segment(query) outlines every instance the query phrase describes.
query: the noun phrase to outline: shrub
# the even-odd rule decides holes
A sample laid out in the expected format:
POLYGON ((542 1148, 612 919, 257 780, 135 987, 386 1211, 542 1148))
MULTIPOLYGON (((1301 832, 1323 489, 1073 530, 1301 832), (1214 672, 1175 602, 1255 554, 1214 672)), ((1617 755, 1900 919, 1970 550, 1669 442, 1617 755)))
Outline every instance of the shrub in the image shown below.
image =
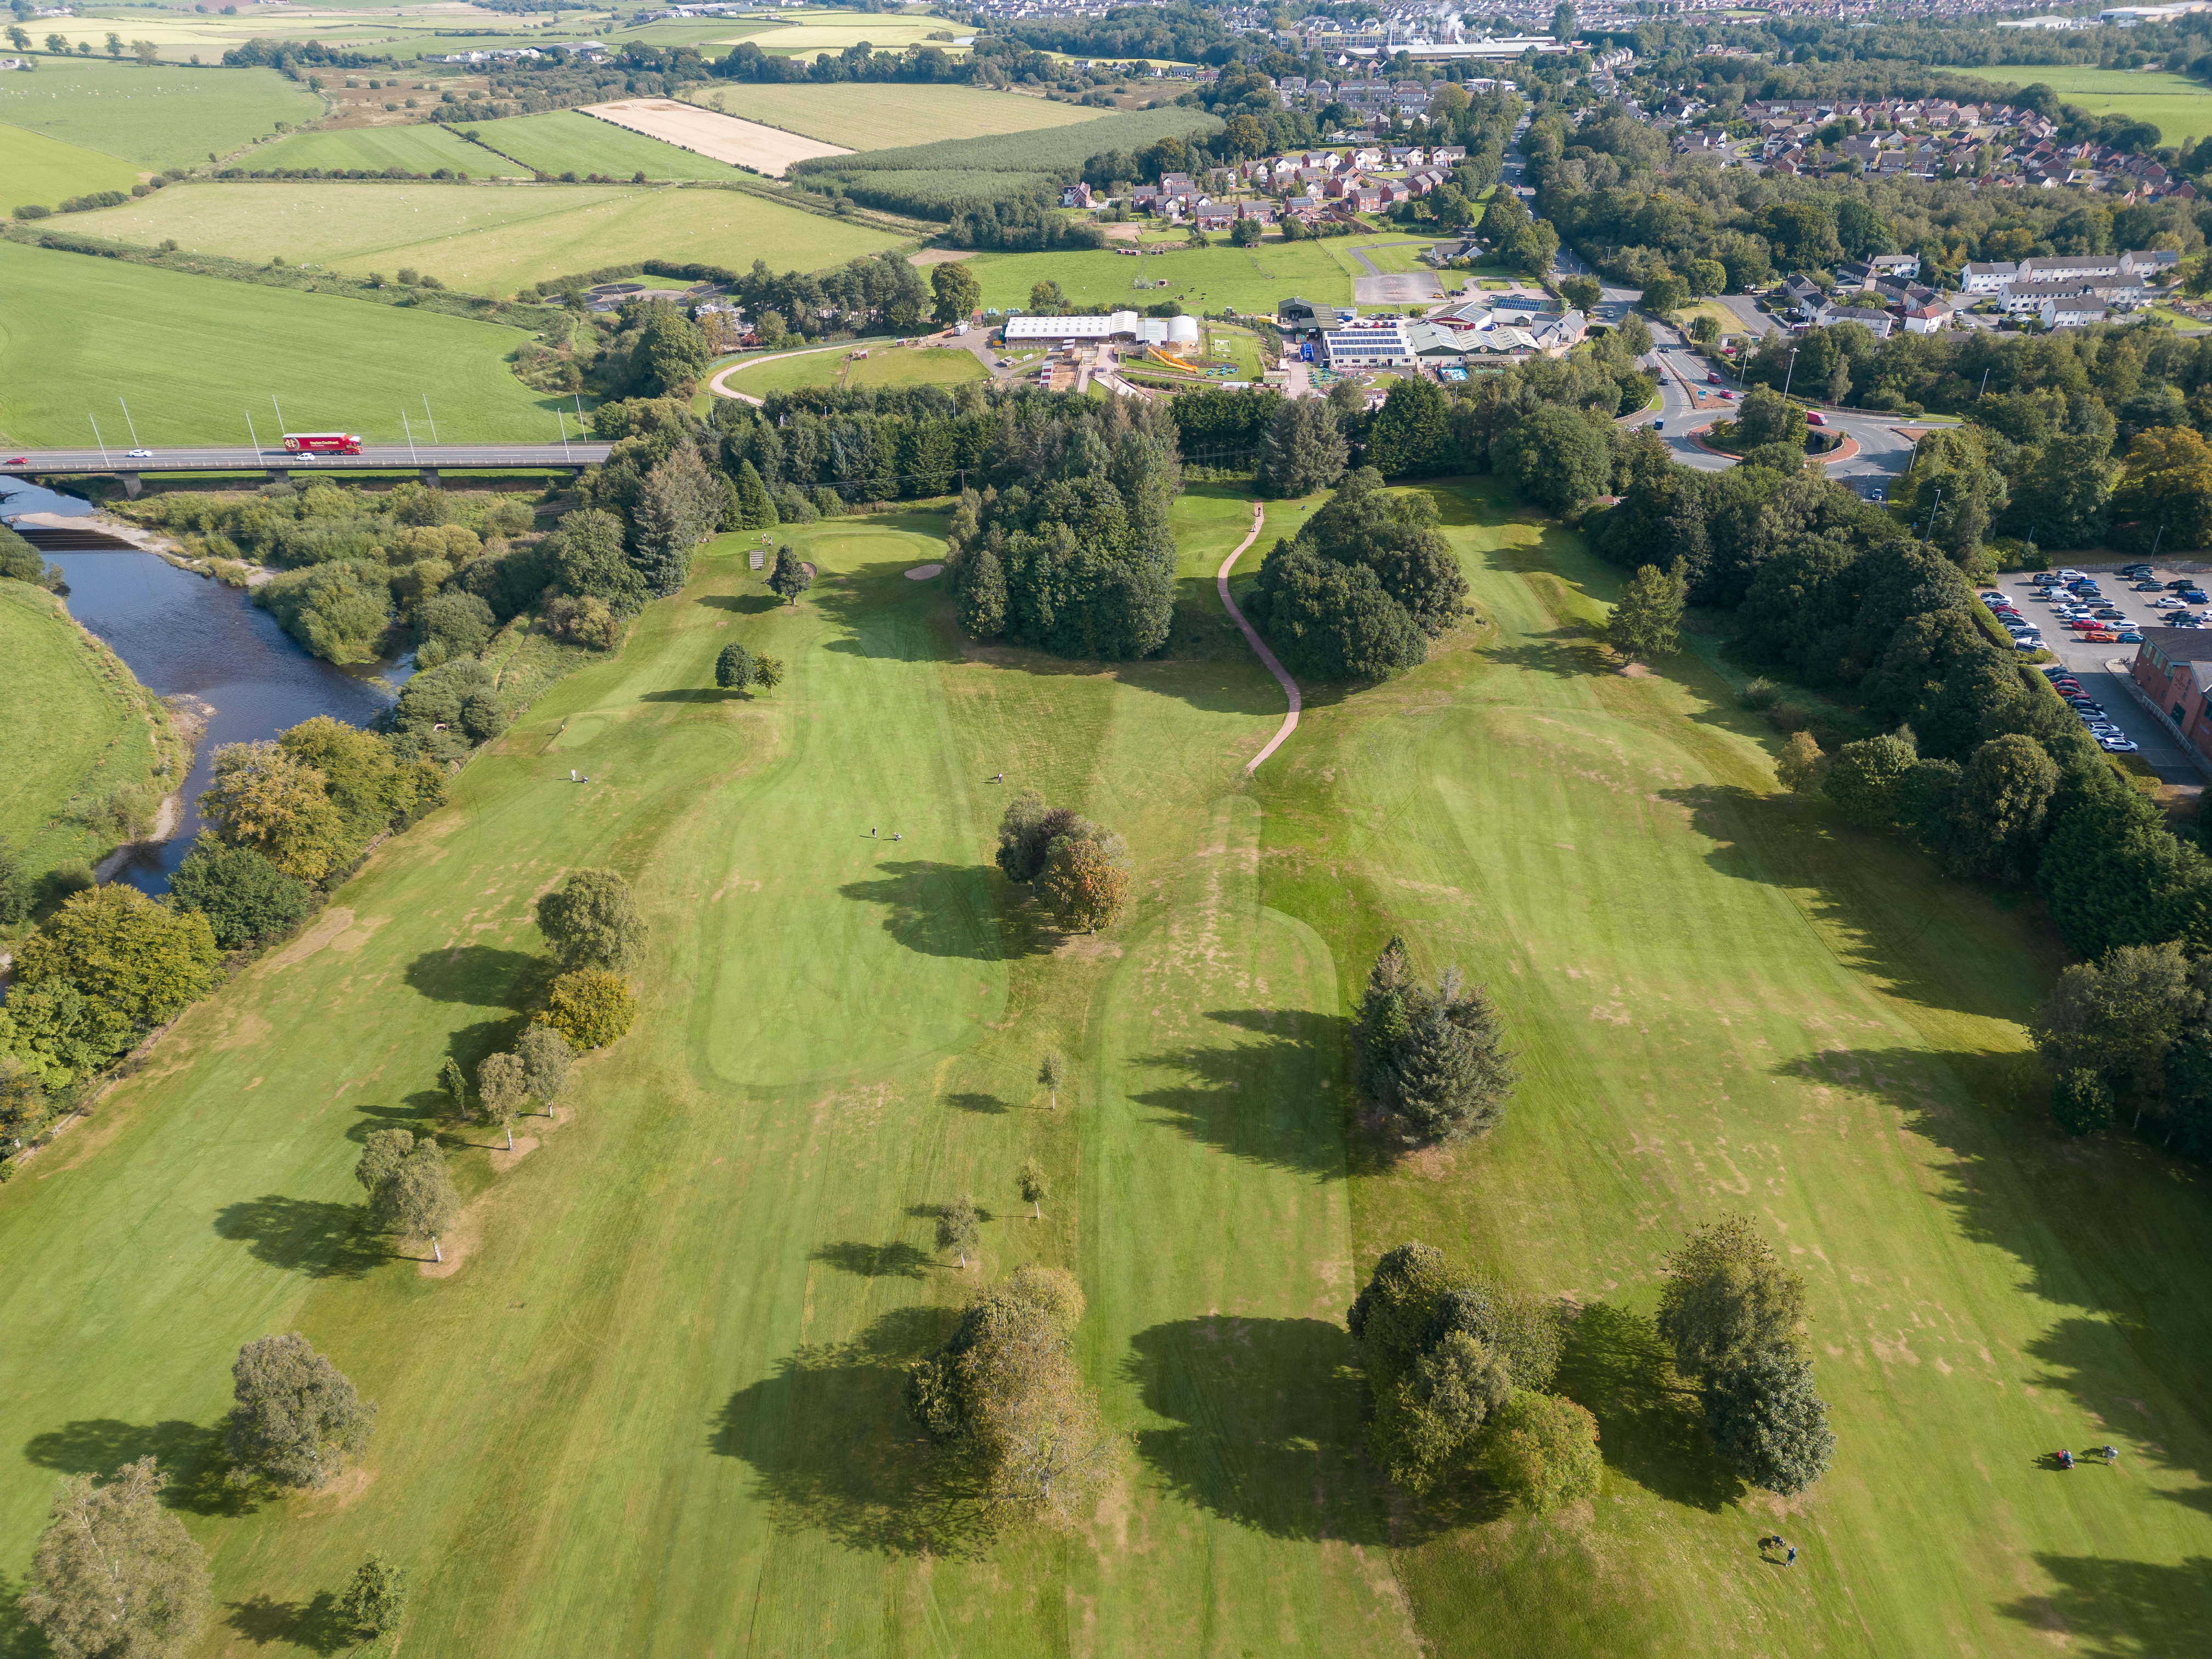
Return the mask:
POLYGON ((2080 1137, 2091 1136, 2111 1126, 2115 1115, 2112 1090, 2095 1071, 2078 1067, 2060 1074, 2052 1091, 2052 1116, 2068 1133, 2080 1137))
POLYGON ((1481 1457, 1483 1471, 1496 1486, 1539 1515, 1595 1495, 1603 1473, 1596 1420, 1589 1411, 1565 1397, 1525 1391, 1515 1395, 1493 1417, 1481 1457))
POLYGON ((573 1047, 581 1051, 608 1046, 625 1034, 635 1018, 636 1002, 626 979, 616 973, 587 969, 563 974, 554 983, 546 1011, 538 1018, 566 1037, 573 1047))

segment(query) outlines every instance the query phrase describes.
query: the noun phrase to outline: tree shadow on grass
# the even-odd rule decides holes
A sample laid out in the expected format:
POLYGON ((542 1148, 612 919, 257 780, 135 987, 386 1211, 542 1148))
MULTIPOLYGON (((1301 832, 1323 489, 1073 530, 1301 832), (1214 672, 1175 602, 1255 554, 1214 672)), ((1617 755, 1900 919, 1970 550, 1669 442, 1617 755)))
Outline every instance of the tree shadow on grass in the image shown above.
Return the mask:
POLYGON ((1717 1514, 1743 1492, 1743 1484, 1716 1453, 1705 1430, 1700 1401, 1674 1370, 1671 1354, 1650 1320, 1599 1302, 1583 1310, 1571 1332, 1557 1382, 1558 1390, 1588 1408, 1599 1419, 1601 1451, 1607 1464, 1666 1500, 1717 1514))
POLYGON ((225 1482, 224 1429, 173 1419, 150 1425, 134 1425, 115 1419, 80 1419, 33 1437, 24 1446, 24 1456, 33 1463, 63 1474, 88 1474, 104 1480, 117 1470, 143 1456, 153 1455, 167 1483, 161 1496, 164 1506, 201 1516, 238 1515, 251 1512, 256 1507, 249 1492, 225 1482))
POLYGON ((712 704, 750 701, 750 693, 741 690, 709 686, 651 691, 641 693, 638 701, 647 703, 712 704))
POLYGON ((780 1531, 821 1533, 847 1548, 892 1557, 973 1555, 988 1541, 993 1529, 971 1481, 951 1459, 934 1449, 907 1415, 904 1401, 908 1364, 941 1346, 958 1316, 957 1310, 919 1305, 884 1315, 850 1342, 804 1347, 779 1364, 774 1375, 732 1395, 716 1420, 708 1442, 714 1454, 741 1460, 755 1473, 754 1498, 767 1504, 780 1531))
POLYGON ((1173 1074, 1178 1080, 1129 1095, 1133 1102, 1156 1109, 1184 1133, 1237 1158, 1324 1179, 1342 1178, 1346 1173, 1344 1127, 1333 1089, 1343 1021, 1334 1017, 1292 1010, 1230 1010, 1208 1012, 1206 1018, 1254 1034, 1259 1040, 1227 1047, 1193 1046, 1177 1053, 1136 1057, 1131 1066, 1173 1074))
MULTIPOLYGON (((884 907, 882 928, 906 948, 927 956, 998 963, 1019 951, 1009 950, 992 884, 997 874, 991 866, 960 866, 933 860, 917 860, 880 862, 873 878, 842 885, 838 891, 847 898, 884 907)), ((1032 951, 1050 948, 1035 943, 1032 951)))
POLYGON ((1485 659, 1498 665, 1565 678, 1581 678, 1607 672, 1609 665, 1601 641, 1587 629, 1577 625, 1557 629, 1548 633, 1525 635, 1520 643, 1493 647, 1480 653, 1485 659))
POLYGON ((703 607, 729 611, 745 616, 763 615, 785 606, 787 603, 775 592, 730 595, 708 594, 698 600, 703 607))
POLYGON ((1014 1108, 996 1096, 978 1091, 963 1091, 943 1097, 946 1103, 960 1109, 982 1115, 1000 1115, 1012 1111, 1014 1108))
POLYGON ((876 1245, 859 1241, 846 1241, 823 1245, 811 1257, 849 1273, 866 1278, 895 1277, 918 1279, 925 1278, 933 1262, 923 1252, 909 1243, 896 1240, 876 1245))
POLYGON ((246 1241, 256 1260, 315 1279, 357 1279, 392 1257, 392 1254, 371 1227, 364 1206, 264 1194, 256 1199, 233 1203, 218 1212, 214 1228, 222 1238, 246 1241))
POLYGON ((550 968, 547 959, 529 953, 481 945, 467 945, 422 953, 409 964, 404 975, 409 987, 432 1000, 483 1007, 525 1008, 539 980, 550 968))
POLYGON ((2206 1630, 2212 1630, 2212 1557, 2198 1556, 2172 1565, 2037 1553, 2035 1562, 2056 1583, 2047 1594, 2026 1595, 1999 1607, 2002 1615, 2033 1628, 2039 1636, 2091 1659, 2151 1659, 2203 1650, 2206 1630))
POLYGON ((1382 1545, 1393 1541, 1386 1486, 1358 1459, 1357 1449, 1364 1385, 1349 1334, 1340 1326, 1319 1320, 1212 1317, 1165 1322, 1134 1334, 1126 1369, 1147 1410, 1177 1426, 1139 1430, 1135 1437, 1139 1454, 1179 1496, 1222 1519, 1278 1538, 1382 1545))
POLYGON ((306 1601, 278 1602, 264 1593, 244 1601, 226 1603, 223 1623, 255 1648, 276 1644, 305 1648, 319 1654, 335 1654, 357 1645, 354 1628, 337 1612, 336 1594, 325 1589, 306 1601))

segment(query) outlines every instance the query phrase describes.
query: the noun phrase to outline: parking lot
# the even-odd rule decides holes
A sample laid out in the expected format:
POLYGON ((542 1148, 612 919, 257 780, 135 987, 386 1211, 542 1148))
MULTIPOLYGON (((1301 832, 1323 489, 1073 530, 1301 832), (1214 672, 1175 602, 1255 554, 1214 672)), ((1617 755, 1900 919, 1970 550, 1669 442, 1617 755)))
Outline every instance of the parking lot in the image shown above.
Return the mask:
MULTIPOLYGON (((2131 641, 2087 641, 2057 619, 2057 605, 2041 599, 2032 573, 2007 574, 1985 591, 2002 593, 2026 622, 2039 629, 2044 644, 2081 684, 2083 695, 2101 704, 2106 716, 2138 745, 2139 756, 2165 782, 2197 786, 2204 779, 2167 727, 2148 714, 2125 683, 2138 646, 2131 641)), ((2146 580, 2158 582, 2160 592, 2136 592, 2136 580, 2111 570, 2085 572, 2100 587, 2100 596, 2092 607, 2118 611, 2124 620, 2111 622, 2108 632, 2175 625, 2178 617, 2194 615, 2212 623, 2212 606, 2199 605, 2160 607, 2157 600, 2175 597, 2166 585, 2194 578, 2160 566, 2146 580)), ((2208 651, 2212 651, 2212 626, 2206 627, 2208 651)))

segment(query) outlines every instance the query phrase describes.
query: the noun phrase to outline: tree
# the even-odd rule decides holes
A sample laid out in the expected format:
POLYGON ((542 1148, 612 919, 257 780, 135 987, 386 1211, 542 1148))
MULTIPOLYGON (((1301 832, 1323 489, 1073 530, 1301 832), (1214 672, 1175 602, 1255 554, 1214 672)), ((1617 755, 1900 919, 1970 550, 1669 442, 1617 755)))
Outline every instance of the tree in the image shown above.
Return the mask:
POLYGON ((1702 345, 1711 345, 1721 337, 1722 327, 1718 320, 1709 313, 1702 311, 1691 320, 1690 335, 1693 341, 1702 345))
POLYGON ((1126 855, 1117 856, 1118 837, 1060 836, 1051 842, 1036 884, 1038 895, 1065 930, 1093 933, 1113 925, 1126 907, 1130 878, 1126 855))
POLYGON ((566 514, 546 544, 561 587, 569 595, 601 599, 617 617, 635 614, 652 596, 643 576, 624 554, 623 522, 616 515, 598 508, 585 508, 566 514))
POLYGON ((1826 794, 1853 823, 1862 828, 1879 827, 1896 821, 1901 786, 1917 760, 1917 745, 1909 733, 1886 734, 1842 745, 1831 762, 1824 787, 1826 794))
POLYGON ((633 518, 633 563, 651 595, 665 598, 680 591, 689 580, 691 549, 714 532, 723 510, 720 490, 714 476, 709 473, 694 445, 680 441, 646 476, 633 518))
POLYGON ((1571 0, 1559 0, 1553 13, 1552 34, 1555 41, 1564 44, 1572 40, 1577 27, 1577 14, 1571 0))
POLYGON ((1755 1353, 1775 1348, 1794 1349, 1805 1322, 1805 1285, 1802 1276, 1783 1267, 1750 1216, 1730 1213, 1694 1228, 1683 1246, 1667 1259, 1656 1320, 1658 1332, 1674 1348, 1678 1367, 1685 1376, 1708 1379, 1746 1363, 1755 1353))
POLYGON ((2061 783, 2058 766, 2039 741, 2024 733, 2003 733, 1978 747, 1962 777, 1949 866, 1958 874, 1982 874, 2021 880, 2031 873, 2045 842, 2048 808, 2061 783))
POLYGON ((1067 308, 1067 301, 1057 281, 1047 278, 1033 283, 1029 300, 1029 310, 1033 313, 1055 316, 1064 314, 1067 308))
POLYGON ((1603 288, 1596 277, 1585 276, 1566 277, 1558 285, 1562 297, 1570 307, 1586 314, 1593 312, 1602 301, 1603 288))
POLYGON ((929 278, 933 298, 932 317, 940 325, 948 327, 969 318, 981 303, 981 289, 978 281, 964 265, 955 262, 935 265, 929 278))
POLYGON ((2165 526, 2167 544, 2191 549, 2212 544, 2212 449, 2197 433, 2185 427, 2158 427, 2139 433, 2127 449, 2123 478, 2112 504, 2121 513, 2165 526))
MULTIPOLYGON (((233 1484, 249 1485, 258 1480, 294 1489, 321 1487, 365 1453, 375 1427, 376 1406, 360 1398, 352 1382, 301 1334, 265 1335, 243 1346, 234 1368, 234 1404, 229 1415, 225 1448, 234 1467, 228 1477, 233 1484)), ((425 1145, 410 1156, 409 1163, 436 1150, 425 1145)))
POLYGON ((1255 471, 1255 489, 1263 495, 1277 498, 1301 496, 1334 485, 1342 477, 1349 456, 1349 447, 1339 428, 1334 410, 1325 398, 1285 399, 1270 422, 1255 471))
POLYGON ((1607 434, 1574 409, 1545 403, 1508 428, 1492 445, 1492 465, 1523 497, 1555 514, 1565 514, 1606 490, 1613 465, 1607 434))
POLYGON ((533 1024, 525 1029, 514 1051, 522 1064, 525 1086, 529 1096, 538 1101, 550 1117, 553 1107, 565 1089, 574 1053, 565 1036, 548 1024, 533 1024))
POLYGON ((772 692, 787 678, 787 670, 782 659, 765 654, 759 654, 755 659, 754 683, 764 692, 772 692))
POLYGON ((244 948, 260 938, 280 934, 298 925, 313 913, 315 895, 306 882, 281 870, 252 848, 229 846, 204 833, 170 879, 170 894, 175 908, 205 915, 218 947, 229 951, 244 948))
POLYGON ((741 461, 734 482, 738 504, 738 522, 731 527, 740 530, 758 530, 774 528, 780 523, 780 516, 761 477, 750 459, 741 461))
POLYGON ((2202 1020, 2207 1006, 2206 987, 2212 970, 2192 965, 2180 944, 2170 942, 2154 945, 2124 945, 2107 950, 2095 963, 2069 966, 2029 1022, 2030 1036, 2055 1077, 2087 1070, 2141 1098, 2156 1095, 2163 1087, 2165 1060, 2182 1033, 2202 1020))
POLYGON ((939 1207, 935 1237, 939 1249, 956 1252, 963 1272, 966 1267, 965 1254, 979 1247, 979 1215, 973 1198, 964 1195, 951 1203, 939 1207))
POLYGON ((59 1485, 30 1571, 20 1610, 40 1631, 56 1659, 176 1659, 197 1648, 212 1602, 204 1553, 175 1515, 161 1506, 159 1496, 166 1484, 152 1455, 123 1465, 104 1486, 88 1475, 68 1476, 59 1485))
POLYGON ((468 1110, 468 1090, 465 1076, 457 1058, 448 1056, 441 1066, 438 1076, 439 1087, 450 1102, 453 1113, 457 1116, 465 1116, 468 1110))
POLYGON ((512 1127, 514 1119, 521 1110, 528 1094, 523 1060, 514 1053, 497 1053, 486 1057, 478 1066, 477 1082, 479 1119, 506 1133, 507 1151, 514 1150, 512 1127))
POLYGON ((1230 234, 1232 246, 1241 248, 1247 248, 1260 243, 1264 238, 1264 226, 1257 217, 1240 217, 1232 224, 1230 234))
POLYGON ((2098 1073, 2084 1066, 2062 1072, 2054 1081, 2052 1091, 2052 1114, 2060 1127, 2069 1134, 2087 1138, 2109 1127, 2116 1118, 2112 1089, 2098 1073))
POLYGON ((1629 659, 1647 660, 1655 655, 1673 655, 1680 647, 1680 629, 1686 597, 1686 585, 1677 567, 1665 572, 1648 564, 1639 569, 1607 619, 1607 636, 1615 649, 1629 659))
POLYGON ((390 1182, 415 1146, 416 1138, 410 1130, 397 1128, 370 1132, 356 1170, 356 1178, 368 1193, 372 1222, 380 1231, 389 1231, 397 1224, 392 1207, 396 1195, 390 1182))
POLYGON ((372 1554, 359 1568, 336 1602, 336 1613, 356 1637, 368 1640, 397 1630, 404 1615, 410 1589, 406 1569, 392 1565, 380 1554, 372 1554))
POLYGON ((1808 428, 1802 413, 1771 386, 1755 386, 1745 393, 1735 422, 1735 441, 1741 448, 1750 449, 1774 443, 1787 443, 1800 450, 1804 447, 1808 428))
POLYGON ((1794 794, 1805 799, 1819 793, 1825 775, 1827 758, 1808 731, 1794 733, 1777 760, 1777 780, 1794 794))
POLYGON ((11 927, 19 924, 29 915, 34 899, 34 886, 20 858, 5 841, 0 841, 0 927, 11 927))
POLYGON ((578 1050, 594 1049, 611 1043, 623 1036, 635 1018, 636 1002, 627 981, 617 973, 584 969, 560 975, 552 987, 545 1012, 539 1017, 578 1050))
POLYGON ((1482 1470, 1497 1487, 1536 1514, 1542 1514, 1595 1495, 1604 1470, 1595 1418, 1586 1409, 1563 1397, 1526 1390, 1516 1393, 1493 1417, 1482 1454, 1482 1470))
POLYGON ((1033 883, 1042 871, 1051 842, 1064 836, 1103 834, 1071 808, 1051 808, 1036 791, 1025 790, 1018 794, 1002 814, 995 861, 1009 879, 1018 884, 1033 883))
POLYGON ((756 660, 750 651, 742 644, 734 641, 725 646, 718 655, 715 665, 715 683, 720 689, 742 692, 755 680, 757 672, 756 660))
POLYGON ((1449 404, 1442 387, 1433 380, 1409 376, 1393 384, 1371 425, 1368 442, 1369 464, 1386 477, 1432 472, 1449 465, 1453 456, 1449 404))
POLYGON ((1812 1362, 1785 1348, 1769 1348, 1721 1374, 1704 1389, 1704 1408, 1708 1430, 1722 1455, 1749 1484, 1788 1497, 1805 1490, 1822 1478, 1832 1457, 1836 1439, 1827 1423, 1827 1407, 1814 1390, 1812 1362))
POLYGON ((198 798, 198 810, 225 843, 252 848, 284 872, 312 883, 327 873, 343 831, 339 812, 330 799, 324 773, 296 759, 276 742, 223 744, 215 752, 210 787, 198 798))
POLYGON ((1066 1062, 1058 1049, 1048 1048, 1042 1055, 1036 1079, 1037 1083, 1048 1089, 1052 1109, 1056 1111, 1058 1091, 1066 1082, 1067 1073, 1066 1062))
POLYGON ((443 1263, 439 1237, 448 1230, 459 1212, 460 1201, 441 1150, 432 1141, 420 1141, 389 1176, 385 1190, 389 1194, 385 1206, 393 1230, 407 1236, 427 1238, 432 1246, 434 1261, 443 1263))
POLYGON ((788 544, 779 548, 775 562, 767 585, 794 608, 799 596, 811 586, 815 576, 811 568, 800 560, 788 544))
POLYGON ((144 1030, 167 1022, 211 988, 220 953, 207 917, 170 909, 126 884, 95 886, 73 895, 15 950, 9 1013, 26 993, 65 993, 82 1000, 76 1018, 82 1043, 90 1055, 100 1060, 127 1050, 144 1030))
POLYGON ((1641 307, 1656 317, 1664 319, 1687 303, 1690 297, 1689 286, 1686 281, 1665 266, 1659 266, 1646 276, 1640 297, 1641 307))
POLYGON ((1413 975, 1402 939, 1393 939, 1370 969, 1358 1025, 1359 1085, 1368 1096, 1403 1121, 1409 1139, 1452 1144, 1486 1133, 1502 1121, 1516 1079, 1496 1012, 1481 988, 1467 987, 1455 969, 1447 969, 1433 988, 1421 985, 1413 975))
POLYGON ((1279 539, 1263 562, 1258 585, 1245 605, 1286 664, 1304 678, 1335 681, 1379 681, 1425 661, 1429 641, 1403 605, 1392 597, 1372 567, 1325 560, 1303 543, 1279 539))
POLYGON ((619 970, 634 967, 641 958, 648 931, 639 914, 630 884, 615 871, 587 868, 574 872, 562 888, 545 895, 538 903, 538 922, 555 957, 565 968, 619 970))
POLYGON ((1041 1200, 1048 1192, 1047 1178, 1042 1167, 1034 1158, 1024 1160, 1018 1173, 1018 1181, 1023 1199, 1034 1204, 1034 1218, 1041 1218, 1041 1200))
POLYGON ((1070 1340, 1085 1302, 1072 1276, 1060 1270, 1024 1267, 971 1302, 944 1346, 910 1367, 907 1395, 908 1413, 946 1450, 979 1474, 985 1500, 994 1507, 1012 1506, 1058 1529, 1073 1529, 1095 1511, 1096 1498, 1110 1470, 1114 1445, 1073 1362, 1070 1340))
POLYGON ((969 560, 960 597, 961 623, 970 638, 987 639, 1002 634, 1006 623, 1008 594, 1003 565, 990 544, 979 544, 969 560))

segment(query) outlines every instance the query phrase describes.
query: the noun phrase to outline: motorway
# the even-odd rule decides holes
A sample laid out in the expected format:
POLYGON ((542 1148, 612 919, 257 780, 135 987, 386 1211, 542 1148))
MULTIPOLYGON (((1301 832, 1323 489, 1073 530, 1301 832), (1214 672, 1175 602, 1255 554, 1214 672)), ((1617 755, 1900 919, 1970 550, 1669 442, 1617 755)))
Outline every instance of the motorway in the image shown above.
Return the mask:
POLYGON ((244 446, 161 447, 136 459, 122 449, 32 450, 0 457, 0 474, 160 473, 179 471, 251 471, 287 468, 321 471, 368 470, 544 468, 595 464, 605 461, 613 447, 607 442, 554 441, 534 445, 422 445, 366 447, 359 456, 313 456, 244 446))

